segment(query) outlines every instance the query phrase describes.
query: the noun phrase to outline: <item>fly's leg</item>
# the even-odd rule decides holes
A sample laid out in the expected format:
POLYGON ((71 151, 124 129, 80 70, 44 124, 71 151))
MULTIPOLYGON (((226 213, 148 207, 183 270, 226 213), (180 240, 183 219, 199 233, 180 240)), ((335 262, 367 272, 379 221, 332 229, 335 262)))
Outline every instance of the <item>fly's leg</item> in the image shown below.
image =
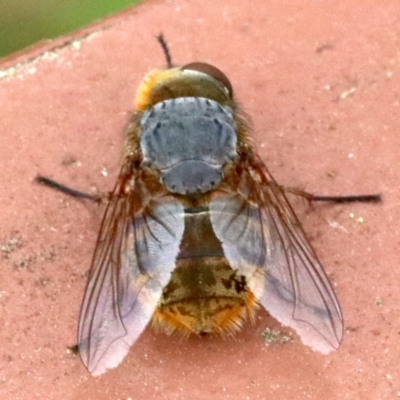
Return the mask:
POLYGON ((318 201, 321 202, 344 203, 382 203, 382 198, 380 194, 353 195, 343 196, 329 196, 315 195, 311 193, 298 189, 294 188, 282 188, 285 192, 305 198, 309 203, 318 201))
POLYGON ((40 175, 35 178, 35 182, 43 185, 75 198, 86 199, 96 202, 100 202, 104 199, 104 195, 100 194, 91 194, 76 190, 65 185, 43 176, 40 175))

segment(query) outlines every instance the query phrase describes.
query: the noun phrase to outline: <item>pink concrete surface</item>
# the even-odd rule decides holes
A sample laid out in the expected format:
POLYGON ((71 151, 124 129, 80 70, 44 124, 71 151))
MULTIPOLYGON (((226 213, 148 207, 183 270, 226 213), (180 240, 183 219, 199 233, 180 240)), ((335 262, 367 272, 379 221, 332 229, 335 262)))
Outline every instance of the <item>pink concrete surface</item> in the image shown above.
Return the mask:
POLYGON ((400 397, 400 255, 400 2, 396 0, 331 0, 317 1, 269 0, 241 1, 153 0, 63 38, 47 42, 0 62, 1 203, 0 242, 1 271, 0 288, 1 326, 0 399, 121 399, 391 399, 400 397), (176 63, 203 61, 216 65, 230 77, 239 102, 253 119, 254 141, 273 175, 281 184, 304 188, 310 192, 335 195, 382 192, 384 201, 381 205, 362 204, 313 206, 299 205, 301 221, 334 284, 344 312, 346 331, 340 350, 325 356, 312 352, 295 337, 293 343, 266 345, 259 333, 268 326, 288 332, 262 311, 254 324, 232 339, 192 338, 185 341, 146 330, 119 368, 95 379, 85 370, 79 358, 66 352, 75 342, 79 309, 103 209, 95 204, 76 200, 32 183, 38 172, 85 191, 111 191, 119 169, 124 129, 139 81, 148 70, 166 64, 154 36, 163 31, 176 63))

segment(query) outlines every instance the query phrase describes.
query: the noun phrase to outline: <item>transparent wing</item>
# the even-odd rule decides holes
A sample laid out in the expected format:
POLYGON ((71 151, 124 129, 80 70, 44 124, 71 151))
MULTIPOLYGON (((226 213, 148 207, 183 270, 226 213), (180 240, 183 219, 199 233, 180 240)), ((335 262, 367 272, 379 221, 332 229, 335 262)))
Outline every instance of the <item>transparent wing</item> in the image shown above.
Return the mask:
POLYGON ((283 191, 276 183, 263 165, 254 169, 242 177, 237 193, 221 193, 212 199, 210 205, 211 219, 214 230, 232 267, 245 276, 250 289, 265 309, 275 318, 283 324, 292 328, 298 333, 304 343, 313 349, 325 354, 339 347, 343 333, 343 322, 340 306, 330 283, 283 191))
POLYGON ((127 195, 116 194, 117 190, 112 197, 105 213, 100 231, 81 310, 78 334, 78 347, 83 362, 92 375, 99 375, 118 365, 150 321, 162 293, 163 287, 168 284, 174 267, 184 229, 183 208, 181 204, 171 197, 159 199, 155 198, 144 198, 145 190, 138 190, 139 183, 135 182, 136 188, 127 195))

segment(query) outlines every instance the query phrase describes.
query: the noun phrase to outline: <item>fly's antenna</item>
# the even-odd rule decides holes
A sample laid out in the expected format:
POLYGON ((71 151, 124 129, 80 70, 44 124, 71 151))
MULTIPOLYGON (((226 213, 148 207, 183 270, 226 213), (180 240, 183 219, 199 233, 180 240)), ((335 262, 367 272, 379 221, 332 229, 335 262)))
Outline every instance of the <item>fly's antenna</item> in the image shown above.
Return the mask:
POLYGON ((162 48, 167 64, 168 69, 169 68, 173 68, 172 60, 171 56, 167 43, 164 38, 163 33, 160 33, 160 34, 156 36, 157 39, 162 48))

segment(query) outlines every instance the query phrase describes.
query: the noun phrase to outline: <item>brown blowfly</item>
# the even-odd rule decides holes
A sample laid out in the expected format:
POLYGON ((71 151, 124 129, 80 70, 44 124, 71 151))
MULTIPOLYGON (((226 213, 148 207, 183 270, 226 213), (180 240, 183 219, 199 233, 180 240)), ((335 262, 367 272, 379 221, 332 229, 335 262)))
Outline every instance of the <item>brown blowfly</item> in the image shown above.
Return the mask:
MULTIPOLYGON (((140 84, 137 95, 135 111, 127 128, 122 167, 114 190, 106 196, 107 206, 99 233, 80 314, 78 337, 78 347, 83 363, 94 376, 118 366, 149 323, 168 333, 229 335, 239 330, 246 320, 252 320, 260 306, 281 323, 294 329, 304 344, 324 354, 338 348, 343 336, 343 317, 337 297, 286 196, 287 191, 275 181, 254 149, 246 119, 234 99, 232 86, 225 74, 212 65, 196 62, 180 67, 173 67, 165 41, 159 36, 168 64, 166 69, 151 71, 140 84)), ((311 201, 352 202, 380 202, 380 195, 336 197, 316 196, 300 191, 290 191, 311 201)), ((36 180, 73 196, 94 199, 99 198, 68 188, 40 175, 36 180)))

